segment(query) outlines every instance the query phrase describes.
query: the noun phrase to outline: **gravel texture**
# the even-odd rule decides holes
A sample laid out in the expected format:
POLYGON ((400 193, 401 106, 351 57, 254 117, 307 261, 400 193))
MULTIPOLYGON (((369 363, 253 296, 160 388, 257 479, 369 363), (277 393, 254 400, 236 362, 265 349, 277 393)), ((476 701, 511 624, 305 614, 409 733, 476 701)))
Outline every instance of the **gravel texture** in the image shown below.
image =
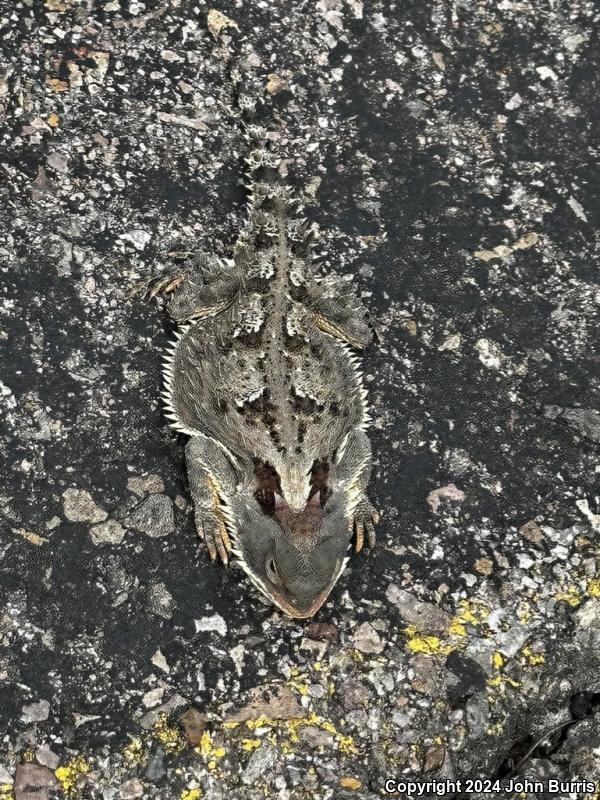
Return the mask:
POLYGON ((204 250, 226 255, 244 219, 243 136, 234 117, 222 57, 205 24, 210 5, 197 0, 6 0, 0 3, 0 106, 0 630, 0 798, 17 800, 161 798, 371 800, 383 796, 386 779, 540 778, 600 780, 600 667, 598 271, 598 78, 600 11, 592 0, 375 0, 225 1, 217 7, 237 22, 268 103, 276 107, 290 152, 289 181, 301 195, 323 264, 354 275, 378 330, 378 340, 365 355, 376 463, 371 493, 382 514, 376 550, 356 557, 314 622, 286 620, 255 593, 241 571, 211 565, 194 532, 181 440, 167 428, 159 404, 161 354, 172 334, 163 307, 143 298, 140 287, 204 250))

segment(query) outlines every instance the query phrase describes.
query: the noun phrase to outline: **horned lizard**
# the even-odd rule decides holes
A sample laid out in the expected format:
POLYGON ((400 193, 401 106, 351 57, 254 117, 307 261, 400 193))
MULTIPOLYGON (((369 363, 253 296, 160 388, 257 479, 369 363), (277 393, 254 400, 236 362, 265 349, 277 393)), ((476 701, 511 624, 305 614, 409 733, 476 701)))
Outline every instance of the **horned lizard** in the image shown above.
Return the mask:
POLYGON ((206 256, 166 286, 170 293, 167 310, 178 325, 177 338, 166 355, 164 400, 172 428, 187 435, 186 460, 198 534, 206 543, 211 558, 227 563, 233 554, 258 589, 287 614, 299 618, 312 616, 322 606, 347 563, 352 539, 358 552, 365 539, 373 546, 378 515, 365 493, 373 459, 365 430, 368 419, 366 396, 356 352, 371 340, 364 309, 347 280, 337 275, 316 276, 311 250, 291 193, 281 176, 281 160, 266 129, 255 120, 256 100, 243 93, 243 75, 234 60, 237 25, 219 12, 209 12, 208 26, 226 55, 248 144, 249 203, 247 220, 228 260, 206 256))

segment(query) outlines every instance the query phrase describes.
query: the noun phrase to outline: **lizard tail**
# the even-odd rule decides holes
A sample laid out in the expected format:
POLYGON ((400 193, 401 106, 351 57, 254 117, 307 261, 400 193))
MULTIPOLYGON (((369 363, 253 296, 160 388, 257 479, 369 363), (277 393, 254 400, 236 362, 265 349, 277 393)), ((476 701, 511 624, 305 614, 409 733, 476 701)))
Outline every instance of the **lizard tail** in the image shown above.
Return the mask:
POLYGON ((286 160, 278 144, 281 137, 281 126, 277 121, 274 106, 265 102, 265 87, 243 52, 243 44, 245 40, 234 21, 218 11, 212 9, 207 16, 207 26, 221 47, 221 53, 227 69, 227 76, 231 89, 233 114, 241 125, 248 144, 248 150, 246 158, 247 170, 251 190, 257 187, 284 187, 285 183, 286 160))

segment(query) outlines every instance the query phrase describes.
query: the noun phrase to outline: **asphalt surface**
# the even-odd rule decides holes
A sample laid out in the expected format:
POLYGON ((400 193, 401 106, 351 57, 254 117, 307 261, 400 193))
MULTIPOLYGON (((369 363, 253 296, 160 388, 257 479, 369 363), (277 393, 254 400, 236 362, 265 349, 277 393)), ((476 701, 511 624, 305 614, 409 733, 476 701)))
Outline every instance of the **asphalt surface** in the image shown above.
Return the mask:
POLYGON ((374 475, 370 494, 382 513, 376 550, 355 557, 313 624, 288 620, 258 596, 240 570, 212 565, 195 535, 180 438, 168 428, 159 403, 161 354, 173 333, 162 304, 145 300, 140 287, 202 251, 227 255, 244 221, 243 136, 233 114, 223 59, 205 24, 210 5, 187 1, 1 2, 0 147, 0 798, 279 798, 382 798, 386 780, 464 781, 449 796, 479 797, 464 782, 469 779, 579 782, 569 796, 598 797, 585 781, 600 781, 600 606, 598 449, 600 438, 598 343, 598 78, 600 11, 594 2, 461 1, 233 3, 215 6, 238 23, 258 86, 287 85, 265 99, 285 130, 291 187, 304 201, 323 267, 354 274, 379 336, 363 357, 373 416, 374 475))

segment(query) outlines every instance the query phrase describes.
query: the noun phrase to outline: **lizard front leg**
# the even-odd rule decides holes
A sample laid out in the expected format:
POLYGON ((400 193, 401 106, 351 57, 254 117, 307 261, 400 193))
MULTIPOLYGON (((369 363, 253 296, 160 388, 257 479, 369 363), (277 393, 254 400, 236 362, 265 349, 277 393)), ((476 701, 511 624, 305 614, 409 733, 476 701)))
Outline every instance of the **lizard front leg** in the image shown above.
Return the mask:
POLYGON ((355 540, 355 552, 362 550, 366 532, 368 547, 373 547, 376 542, 375 525, 379 522, 380 516, 366 493, 372 466, 372 456, 371 445, 363 430, 353 430, 347 436, 335 459, 335 464, 332 477, 335 485, 347 493, 349 506, 352 510, 350 521, 350 532, 354 534, 355 540))
POLYGON ((221 260, 215 257, 199 254, 188 261, 184 269, 179 272, 166 274, 154 281, 148 290, 149 300, 159 295, 169 295, 167 310, 172 319, 179 323, 185 323, 219 314, 233 301, 241 285, 241 275, 232 262, 221 260))
POLYGON ((227 564, 232 546, 226 520, 228 500, 236 489, 237 479, 235 470, 222 448, 210 438, 201 435, 190 438, 186 447, 186 460, 189 483, 194 505, 195 524, 198 535, 203 539, 213 561, 219 556, 223 563, 227 564))
POLYGON ((309 296, 309 306, 312 310, 314 315, 314 322, 319 329, 354 348, 361 349, 367 346, 372 338, 372 333, 365 316, 365 309, 362 303, 355 295, 349 282, 338 276, 330 275, 311 288, 309 296))
POLYGON ((221 260, 215 257, 199 255, 174 285, 167 308, 169 314, 177 323, 185 323, 219 314, 233 302, 240 288, 241 276, 233 262, 221 260))

